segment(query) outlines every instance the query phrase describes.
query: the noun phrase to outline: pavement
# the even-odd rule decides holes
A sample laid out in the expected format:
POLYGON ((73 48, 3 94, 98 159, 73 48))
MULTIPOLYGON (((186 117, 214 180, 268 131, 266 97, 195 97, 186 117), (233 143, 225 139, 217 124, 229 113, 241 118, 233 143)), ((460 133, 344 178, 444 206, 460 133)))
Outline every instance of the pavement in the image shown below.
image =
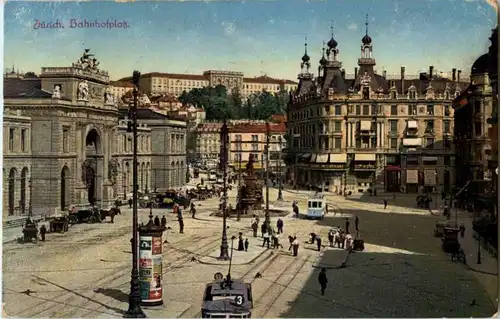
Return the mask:
MULTIPOLYGON (((328 195, 328 200, 334 203, 344 216, 329 214, 322 220, 295 219, 289 215, 284 218, 284 233, 281 240, 284 247, 280 249, 261 249, 262 239, 250 237, 249 218, 227 220, 228 238, 241 232, 250 239, 250 252, 235 252, 231 275, 252 284, 254 307, 251 315, 258 317, 489 317, 496 311, 478 275, 482 275, 459 263, 452 263, 448 255, 442 252, 439 239, 432 237, 432 231, 437 218, 428 212, 416 213, 402 209, 384 210, 380 204, 355 202, 328 195), (316 246, 307 243, 309 233, 316 232, 326 241, 329 227, 344 223, 345 216, 358 216, 366 250, 349 255, 343 250, 325 247, 318 252, 316 246), (321 296, 317 280, 318 270, 314 265, 328 266, 327 275, 329 282, 326 294, 321 296), (287 235, 296 235, 300 241, 299 256, 294 258, 288 250, 287 235), (336 267, 347 259, 346 268, 336 267), (254 261, 250 263, 243 262, 253 257, 254 261)), ((48 234, 46 242, 35 244, 3 244, 3 298, 6 313, 14 317, 60 317, 71 318, 122 317, 128 306, 131 260, 130 248, 131 226, 131 211, 125 208, 122 215, 117 216, 114 223, 74 225, 66 234, 48 234)), ((172 229, 163 234, 169 240, 163 247, 163 306, 144 309, 148 317, 200 317, 200 306, 206 283, 211 282, 215 272, 227 272, 227 263, 207 264, 199 261, 208 258, 213 258, 221 243, 221 219, 208 215, 218 206, 218 199, 204 200, 197 219, 185 215, 185 234, 179 234, 175 215, 160 209, 153 210, 154 215, 166 215, 172 229)), ((285 201, 290 206, 293 199, 305 204, 309 192, 283 193, 285 201)), ((147 222, 149 210, 139 210, 139 220, 147 222)), ((270 199, 276 198, 277 190, 271 189, 270 199)), ((234 189, 228 197, 235 198, 234 189)))

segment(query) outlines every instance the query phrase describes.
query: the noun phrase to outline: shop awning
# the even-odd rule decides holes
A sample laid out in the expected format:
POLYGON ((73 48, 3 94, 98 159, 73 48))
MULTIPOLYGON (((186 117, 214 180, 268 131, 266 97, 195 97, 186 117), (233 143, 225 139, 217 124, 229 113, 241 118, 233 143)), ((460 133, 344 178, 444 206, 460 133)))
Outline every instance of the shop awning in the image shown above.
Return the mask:
POLYGON ((418 129, 418 122, 414 120, 409 120, 408 123, 408 129, 418 129))
POLYGON ((399 171, 402 169, 398 166, 392 165, 388 165, 390 166, 386 166, 385 170, 389 172, 394 171, 399 171))
POLYGON ((347 161, 347 154, 330 154, 329 161, 329 163, 346 163, 347 161))
POLYGON ((403 145, 406 146, 421 146, 422 144, 422 139, 420 138, 403 138, 403 145))
POLYGON ((318 154, 316 163, 327 163, 328 161, 329 154, 318 154))
POLYGON ((355 161, 376 161, 376 155, 374 154, 355 154, 355 161))
POLYGON ((424 162, 433 162, 438 161, 438 157, 432 156, 425 156, 422 158, 424 162))
POLYGON ((361 131, 370 131, 371 129, 371 122, 369 121, 361 121, 360 128, 361 131))
POLYGON ((315 163, 317 160, 317 154, 312 154, 310 161, 311 163, 315 163))

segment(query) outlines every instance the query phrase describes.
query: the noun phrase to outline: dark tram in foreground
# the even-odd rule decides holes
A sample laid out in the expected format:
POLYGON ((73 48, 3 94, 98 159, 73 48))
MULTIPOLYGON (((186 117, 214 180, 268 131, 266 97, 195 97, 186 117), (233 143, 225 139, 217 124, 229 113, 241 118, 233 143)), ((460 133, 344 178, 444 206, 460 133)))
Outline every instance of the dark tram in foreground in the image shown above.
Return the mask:
POLYGON ((251 284, 245 283, 239 279, 231 279, 229 274, 225 279, 221 272, 214 275, 214 281, 206 285, 202 306, 202 318, 251 318, 251 310, 253 307, 251 284))

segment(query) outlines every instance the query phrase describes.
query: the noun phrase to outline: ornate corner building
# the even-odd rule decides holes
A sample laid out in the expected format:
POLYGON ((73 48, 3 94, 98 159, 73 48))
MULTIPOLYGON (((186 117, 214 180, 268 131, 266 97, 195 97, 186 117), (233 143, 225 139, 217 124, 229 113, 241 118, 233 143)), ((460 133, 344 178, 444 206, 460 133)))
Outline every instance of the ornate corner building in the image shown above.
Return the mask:
POLYGON ((497 198, 498 162, 498 87, 497 77, 498 57, 498 28, 494 28, 490 38, 491 44, 489 51, 476 59, 471 69, 471 82, 464 92, 454 100, 453 106, 455 111, 455 129, 454 133, 456 149, 456 185, 460 196, 474 203, 474 209, 478 211, 486 210, 492 212, 496 212, 497 198))
POLYGON ((366 21, 366 32, 361 41, 361 53, 353 77, 348 77, 342 67, 339 46, 332 33, 319 63, 317 77, 311 73, 311 65, 306 43, 305 53, 302 59, 298 89, 291 94, 287 112, 288 124, 288 147, 285 151, 289 178, 299 184, 315 186, 325 185, 332 191, 348 190, 356 194, 373 188, 393 192, 415 192, 437 190, 448 190, 454 182, 453 171, 454 153, 452 144, 453 122, 452 100, 461 93, 467 84, 460 80, 461 71, 454 70, 452 80, 434 74, 434 67, 430 65, 428 73, 422 73, 417 77, 405 75, 405 67, 401 67, 401 76, 388 77, 384 71, 382 75, 376 73, 372 39, 368 33, 368 25, 366 21))
MULTIPOLYGON (((99 61, 86 49, 84 55, 69 67, 43 67, 40 77, 25 78, 11 74, 4 78, 4 126, 3 207, 4 217, 27 214, 31 209, 34 214, 51 213, 61 210, 67 210, 71 205, 95 202, 105 205, 118 197, 125 197, 133 189, 131 176, 132 154, 132 144, 111 87, 108 73, 99 69, 99 61)), ((185 170, 185 133, 186 121, 171 119, 166 116, 153 112, 140 118, 139 137, 139 187, 142 192, 154 187, 161 188, 177 187, 184 184, 185 177, 174 174, 173 170, 185 170), (159 144, 165 148, 157 149, 159 144)))

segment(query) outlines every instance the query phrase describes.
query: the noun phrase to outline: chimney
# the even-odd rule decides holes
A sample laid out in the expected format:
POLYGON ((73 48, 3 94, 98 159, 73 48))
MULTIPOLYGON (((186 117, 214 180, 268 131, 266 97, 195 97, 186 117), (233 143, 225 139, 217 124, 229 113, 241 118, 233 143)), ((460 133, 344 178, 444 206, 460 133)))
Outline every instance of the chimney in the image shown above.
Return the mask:
POLYGON ((405 92, 404 82, 405 74, 405 68, 403 65, 401 68, 401 94, 403 94, 404 96, 405 92))
POLYGON ((343 79, 345 79, 345 69, 343 69, 345 68, 341 69, 341 74, 343 79))
POLYGON ((457 82, 460 82, 460 76, 462 71, 460 70, 458 70, 457 73, 457 82))
POLYGON ((429 66, 429 80, 432 80, 433 76, 433 72, 434 66, 429 66))
POLYGON ((387 75, 387 71, 385 69, 383 72, 383 76, 385 79, 387 75))
POLYGON ((356 66, 354 69, 354 77, 357 78, 358 70, 358 69, 356 66))
POLYGON ((452 81, 455 82, 456 80, 456 73, 457 69, 455 68, 453 68, 452 71, 452 81))

